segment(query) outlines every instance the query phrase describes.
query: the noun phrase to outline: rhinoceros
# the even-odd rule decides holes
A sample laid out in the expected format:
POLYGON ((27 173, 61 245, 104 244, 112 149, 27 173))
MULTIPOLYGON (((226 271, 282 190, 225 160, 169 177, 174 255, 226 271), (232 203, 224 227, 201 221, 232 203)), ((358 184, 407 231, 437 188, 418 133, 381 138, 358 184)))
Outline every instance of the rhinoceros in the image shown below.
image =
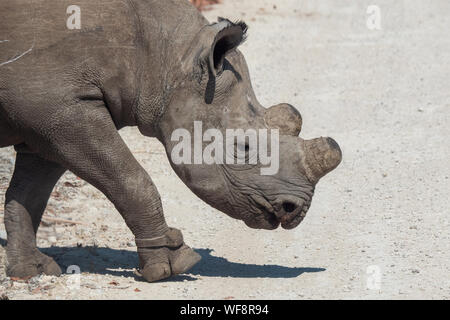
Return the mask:
MULTIPOLYGON (((31 1, 1 0, 0 5, 0 147, 14 146, 17 152, 14 172, 5 196, 4 220, 7 233, 7 275, 22 278, 39 274, 60 275, 62 270, 53 259, 39 251, 36 245, 36 233, 51 192, 60 177, 68 170, 100 190, 115 206, 134 235, 139 259, 138 271, 149 283, 185 272, 200 260, 200 256, 183 242, 182 232, 166 224, 159 194, 149 175, 138 162, 117 131, 128 126, 136 126, 144 136, 155 137, 164 145, 173 169, 185 184, 206 203, 253 228, 273 230, 280 226, 291 230, 301 222, 310 206, 315 186, 319 179, 338 166, 342 157, 338 144, 331 138, 301 139, 299 135, 302 125, 302 117, 295 107, 285 103, 266 108, 259 103, 253 91, 245 59, 237 47, 246 39, 247 25, 241 21, 233 22, 222 17, 212 24, 186 0, 113 0, 109 1, 73 0, 37 0, 31 1), (176 144, 172 138, 173 131, 181 127, 192 134, 197 120, 205 128, 215 128, 223 132, 229 129, 269 129, 278 131, 279 167, 275 174, 261 174, 261 163, 175 163, 171 156, 176 144)), ((235 148, 248 152, 246 139, 235 148)))

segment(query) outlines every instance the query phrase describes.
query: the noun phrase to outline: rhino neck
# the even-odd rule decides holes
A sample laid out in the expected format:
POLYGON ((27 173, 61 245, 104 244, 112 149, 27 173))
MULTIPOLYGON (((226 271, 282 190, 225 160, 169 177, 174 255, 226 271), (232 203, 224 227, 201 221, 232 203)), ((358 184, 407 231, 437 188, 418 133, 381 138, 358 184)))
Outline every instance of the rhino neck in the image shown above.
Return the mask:
POLYGON ((183 76, 180 71, 181 67, 181 58, 190 45, 198 31, 209 22, 187 1, 169 0, 129 0, 137 18, 136 32, 139 36, 137 41, 140 49, 137 58, 139 67, 137 78, 137 102, 133 111, 140 131, 146 136, 159 137, 159 122, 171 99, 173 92, 181 81, 183 76))

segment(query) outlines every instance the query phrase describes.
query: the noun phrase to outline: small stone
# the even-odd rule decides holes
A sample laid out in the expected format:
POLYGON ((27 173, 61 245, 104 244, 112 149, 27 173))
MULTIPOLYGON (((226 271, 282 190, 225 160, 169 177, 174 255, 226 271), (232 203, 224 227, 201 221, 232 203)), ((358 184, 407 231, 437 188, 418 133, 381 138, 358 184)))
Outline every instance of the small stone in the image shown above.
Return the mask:
POLYGON ((57 240, 55 236, 50 236, 49 238, 48 236, 48 240, 51 244, 55 244, 57 241, 57 240))
POLYGON ((66 232, 66 228, 61 227, 57 227, 56 229, 55 227, 55 232, 59 234, 65 233, 66 232))

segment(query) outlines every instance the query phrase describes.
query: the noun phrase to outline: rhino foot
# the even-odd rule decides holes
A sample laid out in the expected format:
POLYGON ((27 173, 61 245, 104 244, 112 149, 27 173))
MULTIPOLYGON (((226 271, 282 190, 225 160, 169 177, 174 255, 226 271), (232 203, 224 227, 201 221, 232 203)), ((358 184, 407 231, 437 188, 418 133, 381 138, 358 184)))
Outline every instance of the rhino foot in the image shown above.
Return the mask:
POLYGON ((176 250, 170 250, 170 261, 172 274, 175 275, 184 273, 191 269, 191 268, 201 260, 201 256, 193 250, 187 245, 183 244, 182 247, 176 250))
MULTIPOLYGON (((139 275, 149 282, 153 282, 165 279, 178 274, 185 273, 201 260, 200 255, 186 245, 184 243, 180 248, 176 249, 162 248, 164 249, 155 249, 153 253, 146 252, 147 262, 139 271, 139 275), (154 262, 159 260, 161 262, 154 262)), ((139 256, 143 256, 142 251, 139 256)))
POLYGON ((186 272, 201 260, 201 256, 184 243, 180 230, 171 228, 167 234, 157 239, 146 239, 136 240, 140 262, 139 274, 149 282, 152 282, 168 278, 168 277, 186 272))
POLYGON ((6 272, 7 276, 12 278, 27 279, 41 274, 57 276, 60 276, 62 272, 58 264, 54 260, 54 259, 44 254, 37 249, 32 250, 32 253, 20 254, 16 252, 11 252, 7 247, 7 255, 6 272))

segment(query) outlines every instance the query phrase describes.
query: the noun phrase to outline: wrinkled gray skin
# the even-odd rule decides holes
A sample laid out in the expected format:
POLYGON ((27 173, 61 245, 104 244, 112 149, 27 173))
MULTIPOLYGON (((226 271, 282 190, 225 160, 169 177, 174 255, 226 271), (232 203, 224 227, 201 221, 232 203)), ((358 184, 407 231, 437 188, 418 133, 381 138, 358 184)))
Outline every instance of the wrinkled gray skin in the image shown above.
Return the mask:
POLYGON ((67 169, 102 191, 116 207, 135 236, 140 260, 140 271, 147 281, 156 281, 187 270, 199 261, 199 256, 184 243, 180 232, 166 226, 159 194, 147 172, 140 166, 118 133, 118 129, 128 126, 137 126, 144 135, 158 138, 164 145, 169 156, 174 145, 170 140, 174 129, 185 128, 193 132, 193 121, 203 121, 203 129, 216 128, 225 132, 226 128, 258 129, 271 128, 280 130, 280 171, 274 176, 261 176, 259 165, 172 165, 177 174, 192 191, 209 204, 253 228, 274 229, 280 225, 289 230, 300 223, 311 203, 314 187, 319 178, 336 167, 342 158, 338 145, 330 138, 304 140, 298 137, 301 127, 301 116, 292 106, 283 104, 266 109, 259 104, 253 92, 244 56, 236 49, 244 36, 245 26, 224 20, 212 25, 185 0, 75 1, 81 9, 81 30, 69 30, 66 26, 66 9, 73 1, 36 0, 32 1, 2 0, 0 4, 0 147, 15 145, 17 152, 16 167, 5 200, 5 221, 8 238, 7 252, 8 264, 7 271, 10 276, 27 277, 42 273, 60 275, 59 265, 36 249, 36 232, 53 186, 67 169))

